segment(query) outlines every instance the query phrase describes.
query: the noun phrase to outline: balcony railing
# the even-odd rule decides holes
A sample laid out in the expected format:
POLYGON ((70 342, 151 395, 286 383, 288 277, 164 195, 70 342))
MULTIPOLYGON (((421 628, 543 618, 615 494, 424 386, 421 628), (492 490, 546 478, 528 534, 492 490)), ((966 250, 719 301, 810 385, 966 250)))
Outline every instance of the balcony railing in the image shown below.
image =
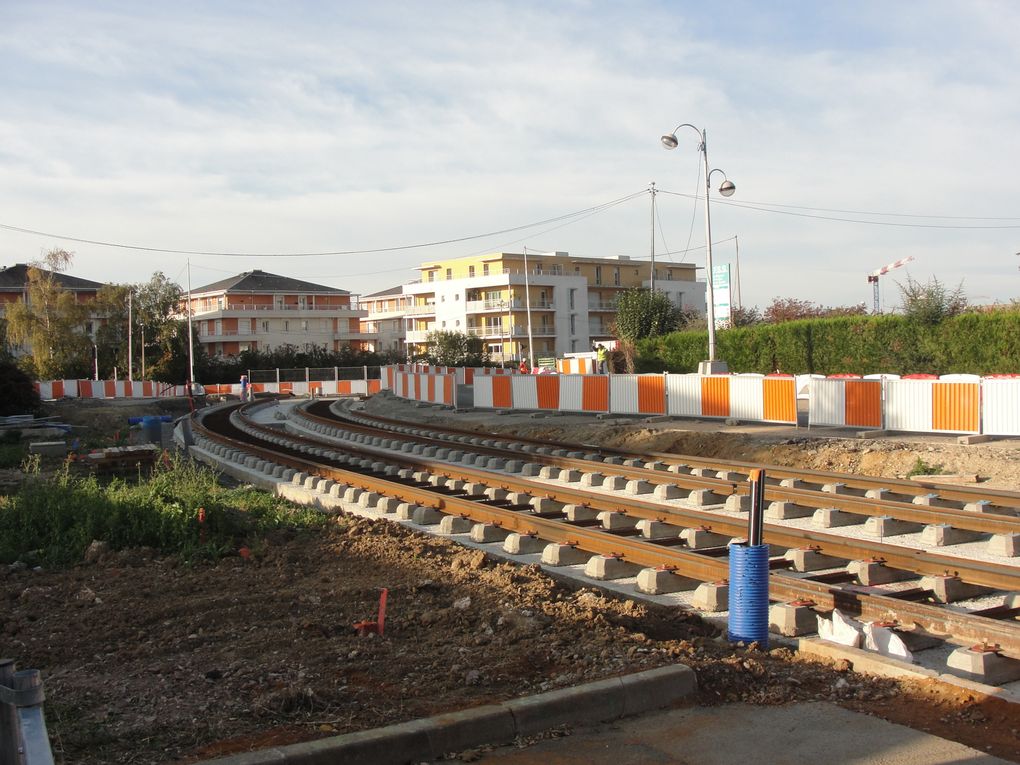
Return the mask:
POLYGON ((209 304, 199 304, 193 307, 193 315, 216 312, 257 311, 321 311, 348 312, 360 309, 345 305, 341 306, 331 305, 310 305, 288 304, 277 305, 259 304, 231 304, 227 305, 209 304))
POLYGON ((589 304, 588 309, 590 311, 616 311, 619 305, 615 302, 597 302, 589 304))
POLYGON ((406 311, 406 315, 414 315, 435 314, 435 304, 428 304, 426 305, 419 305, 409 306, 406 311))

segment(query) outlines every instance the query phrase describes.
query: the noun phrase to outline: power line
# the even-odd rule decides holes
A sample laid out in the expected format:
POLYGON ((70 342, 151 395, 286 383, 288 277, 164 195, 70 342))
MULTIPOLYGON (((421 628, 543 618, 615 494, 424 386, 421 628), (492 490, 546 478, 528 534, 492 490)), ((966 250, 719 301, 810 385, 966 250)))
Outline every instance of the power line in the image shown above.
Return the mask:
MULTIPOLYGON (((895 227, 936 229, 971 230, 991 230, 1020 229, 1020 224, 1008 225, 983 225, 969 226, 936 224, 906 223, 886 221, 874 221, 808 214, 759 206, 753 203, 739 202, 731 200, 719 199, 714 204, 726 205, 761 212, 864 225, 895 227)), ((664 193, 687 198, 697 198, 696 196, 680 192, 660 190, 664 193)), ((1013 218, 993 218, 989 220, 1017 220, 1013 218)), ((916 216, 938 218, 942 216, 916 216)))
POLYGON ((370 254, 418 249, 475 240, 545 225, 581 216, 591 215, 647 193, 647 190, 642 190, 617 199, 578 211, 531 223, 485 233, 434 241, 403 245, 368 249, 294 253, 271 253, 225 252, 163 248, 95 240, 47 232, 6 224, 0 223, 0 229, 91 245, 167 254, 208 256, 213 257, 313 257, 370 254))

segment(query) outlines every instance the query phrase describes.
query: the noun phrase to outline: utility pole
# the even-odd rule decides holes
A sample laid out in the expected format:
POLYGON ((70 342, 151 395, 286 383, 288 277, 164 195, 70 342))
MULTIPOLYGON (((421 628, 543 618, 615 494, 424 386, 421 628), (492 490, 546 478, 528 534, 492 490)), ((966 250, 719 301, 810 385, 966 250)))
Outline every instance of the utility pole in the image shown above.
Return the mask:
POLYGON ((191 284, 190 257, 187 262, 188 284, 188 320, 187 324, 188 334, 189 368, 189 380, 188 378, 189 395, 193 389, 194 379, 194 364, 193 343, 192 320, 192 301, 191 284))
POLYGON ((129 288, 128 299, 128 335, 127 339, 128 343, 128 382, 133 381, 133 360, 132 337, 132 293, 129 288))
POLYGON ((522 249, 524 254, 525 288, 527 323, 529 350, 529 360, 530 368, 535 369, 536 361, 534 354, 530 293, 530 287, 527 256, 527 246, 522 249))
POLYGON ((736 304, 737 308, 742 308, 741 286, 740 279, 739 252, 739 242, 738 237, 736 234, 734 237, 736 251, 735 255, 736 275, 736 304))
POLYGON ((655 183, 653 180, 650 184, 651 208, 651 272, 650 289, 653 294, 655 291, 656 270, 655 259, 655 200, 656 192, 655 183))

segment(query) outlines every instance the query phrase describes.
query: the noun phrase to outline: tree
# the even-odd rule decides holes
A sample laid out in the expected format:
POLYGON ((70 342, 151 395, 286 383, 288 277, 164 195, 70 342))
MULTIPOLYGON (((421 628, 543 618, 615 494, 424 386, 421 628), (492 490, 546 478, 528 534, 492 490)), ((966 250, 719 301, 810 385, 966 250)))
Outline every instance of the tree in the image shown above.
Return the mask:
POLYGON ((732 307, 729 322, 730 327, 742 327, 751 326, 762 323, 763 319, 757 307, 750 308, 742 307, 732 307))
POLYGON ((862 303, 851 306, 844 306, 828 307, 808 301, 794 298, 774 298, 772 302, 764 311, 763 318, 765 322, 773 324, 804 319, 817 318, 831 318, 844 316, 867 315, 866 303, 862 303))
POLYGON ((131 286, 107 284, 99 289, 93 306, 94 312, 104 318, 95 333, 96 351, 100 377, 104 379, 110 378, 115 367, 126 376, 128 361, 128 345, 127 341, 128 327, 128 296, 131 291, 131 286))
POLYGON ((11 304, 6 311, 8 339, 15 344, 25 346, 30 354, 19 363, 39 379, 57 379, 84 376, 89 373, 92 345, 84 327, 89 315, 89 306, 79 304, 75 294, 61 285, 56 277, 57 273, 67 268, 73 256, 65 250, 53 249, 39 262, 31 264, 28 270, 27 300, 11 304))
MULTIPOLYGON (((180 286, 170 280, 161 272, 156 271, 147 283, 134 285, 133 311, 138 331, 138 346, 140 350, 140 372, 146 372, 146 359, 152 359, 153 364, 159 364, 171 353, 181 332, 180 321, 177 317, 183 293, 180 286)), ((184 332, 186 337, 186 322, 184 332)))
POLYGON ((428 363, 443 366, 479 366, 489 361, 481 338, 454 331, 437 330, 429 333, 426 337, 428 348, 426 355, 428 363))
POLYGON ((682 329, 692 318, 690 312, 686 312, 670 300, 668 296, 660 292, 653 292, 644 288, 628 289, 621 295, 617 303, 616 332, 619 338, 632 343, 640 339, 659 336, 682 329))
POLYGON ((951 292, 934 277, 926 284, 921 284, 908 276, 906 285, 896 282, 901 292, 903 313, 909 319, 921 325, 934 326, 946 319, 960 314, 967 310, 968 302, 963 290, 963 281, 951 292))
POLYGON ((40 400, 32 381, 25 372, 17 367, 12 360, 0 360, 0 416, 35 413, 40 411, 40 400))

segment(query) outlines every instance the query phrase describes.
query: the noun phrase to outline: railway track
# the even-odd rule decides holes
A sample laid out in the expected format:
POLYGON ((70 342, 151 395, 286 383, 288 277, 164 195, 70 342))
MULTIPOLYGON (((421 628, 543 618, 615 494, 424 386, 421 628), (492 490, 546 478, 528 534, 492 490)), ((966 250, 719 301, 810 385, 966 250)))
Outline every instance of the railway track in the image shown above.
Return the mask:
MULTIPOLYGON (((444 533, 468 533, 475 542, 500 546, 510 555, 541 555, 545 565, 583 565, 591 579, 630 581, 648 595, 693 591, 709 610, 725 610, 710 596, 728 576, 727 542, 746 533, 747 464, 682 458, 675 455, 642 455, 581 445, 550 444, 371 418, 339 403, 316 402, 295 408, 286 422, 256 422, 251 407, 222 409, 202 416, 193 426, 201 448, 336 498, 425 525, 438 524, 444 533)), ((766 526, 765 539, 777 554, 771 559, 770 597, 798 608, 827 612, 835 608, 864 620, 892 623, 913 643, 933 636, 964 644, 979 642, 998 645, 1004 655, 1020 660, 1020 605, 1009 594, 1020 590, 1020 567, 1002 555, 975 559, 970 547, 1020 532, 1019 496, 1000 491, 991 498, 966 490, 928 491, 923 504, 904 500, 908 487, 884 481, 871 485, 838 475, 787 471, 773 476, 765 494, 774 515, 803 518, 776 518, 766 526), (960 540, 937 551, 845 533, 852 527, 837 524, 849 519, 863 521, 856 526, 897 523, 941 527, 927 536, 960 540), (802 527, 822 511, 835 523, 824 531, 802 527)))

